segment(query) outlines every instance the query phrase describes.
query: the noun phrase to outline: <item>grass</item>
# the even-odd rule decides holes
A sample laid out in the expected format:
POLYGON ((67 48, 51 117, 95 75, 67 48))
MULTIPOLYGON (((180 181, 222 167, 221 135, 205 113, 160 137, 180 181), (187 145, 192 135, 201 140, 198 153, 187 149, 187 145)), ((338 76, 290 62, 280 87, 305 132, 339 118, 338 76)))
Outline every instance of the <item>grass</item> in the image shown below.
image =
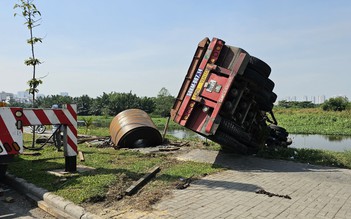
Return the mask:
POLYGON ((259 151, 256 156, 264 158, 290 160, 300 162, 313 164, 327 166, 331 166, 351 169, 351 151, 339 152, 330 151, 326 150, 306 149, 286 148, 282 148, 268 149, 268 148, 259 151))
MULTIPOLYGON (((175 160, 172 156, 160 154, 144 154, 129 150, 116 150, 112 148, 103 148, 89 147, 85 144, 81 144, 77 147, 84 153, 86 161, 77 163, 95 168, 95 170, 77 175, 74 174, 63 179, 47 173, 47 170, 64 169, 64 158, 62 152, 56 152, 54 146, 46 146, 40 151, 41 155, 37 156, 22 155, 16 158, 17 162, 11 163, 8 170, 13 174, 59 195, 76 203, 88 203, 114 199, 120 196, 132 183, 140 178, 151 168, 157 165, 161 167, 161 172, 149 183, 143 189, 141 193, 131 198, 130 202, 134 207, 138 205, 149 206, 160 198, 167 189, 174 188, 181 178, 186 178, 190 177, 199 178, 204 175, 214 173, 224 169, 209 164, 175 160)), ((277 109, 274 113, 280 125, 286 128, 291 133, 318 134, 334 134, 351 135, 351 119, 350 112, 324 112, 319 109, 277 109)), ((346 168, 351 169, 351 151, 340 152, 306 149, 283 148, 265 149, 258 152, 256 156, 265 158, 290 160, 314 164, 346 168)), ((78 127, 78 133, 100 136, 109 136, 109 127, 97 127, 93 124, 89 127, 78 127)), ((162 131, 167 118, 153 118, 154 123, 162 131)), ((210 141, 206 141, 207 149, 219 150, 220 146, 210 141)), ((93 117, 93 121, 105 121, 103 123, 109 123, 113 117, 93 117)), ((171 121, 170 128, 180 128, 177 124, 171 121)), ((178 139, 167 134, 167 138, 173 141, 178 139)), ((199 142, 199 139, 186 139, 185 141, 199 142)), ((25 142, 31 139, 30 135, 25 137, 25 142)))
POLYGON ((279 125, 285 127, 290 133, 301 134, 314 134, 337 135, 351 135, 351 111, 349 110, 344 111, 340 112, 328 111, 324 111, 319 108, 314 108, 312 109, 275 109, 274 113, 279 125))
MULTIPOLYGON (((40 156, 24 155, 15 158, 17 160, 9 165, 9 172, 30 182, 76 203, 93 202, 105 200, 109 196, 106 194, 114 194, 113 197, 117 197, 122 194, 133 182, 139 179, 151 168, 155 166, 160 166, 161 170, 155 178, 143 190, 143 194, 148 194, 163 191, 174 186, 180 178, 188 178, 192 176, 195 178, 199 178, 205 175, 224 170, 221 168, 210 164, 175 160, 172 156, 163 154, 143 154, 139 152, 130 150, 116 150, 111 147, 103 148, 89 147, 85 144, 81 144, 77 147, 85 154, 85 162, 78 161, 78 165, 80 164, 95 168, 95 170, 79 174, 72 174, 64 179, 47 173, 48 170, 59 169, 64 169, 64 157, 62 152, 56 152, 54 147, 49 145, 40 150, 40 156)), ((30 139, 30 135, 25 137, 25 143, 30 139)))

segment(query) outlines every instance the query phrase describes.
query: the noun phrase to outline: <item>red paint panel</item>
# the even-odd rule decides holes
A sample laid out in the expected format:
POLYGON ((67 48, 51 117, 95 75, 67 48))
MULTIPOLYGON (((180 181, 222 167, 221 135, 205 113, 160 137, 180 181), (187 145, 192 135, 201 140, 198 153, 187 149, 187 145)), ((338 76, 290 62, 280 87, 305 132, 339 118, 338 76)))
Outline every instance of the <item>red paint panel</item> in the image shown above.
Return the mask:
POLYGON ((47 125, 51 124, 51 122, 44 112, 44 110, 38 109, 33 109, 34 114, 35 114, 41 123, 43 125, 47 125))
POLYGON ((68 137, 67 140, 67 144, 76 152, 78 152, 77 146, 73 141, 72 139, 68 137))
POLYGON ((205 87, 202 91, 201 94, 201 96, 214 101, 217 102, 221 94, 222 94, 223 88, 227 82, 227 77, 220 76, 216 74, 212 73, 211 72, 210 76, 207 81, 209 83, 210 81, 214 81, 216 82, 216 86, 221 86, 220 92, 216 93, 213 89, 212 92, 208 91, 205 87))
POLYGON ((1 128, 0 139, 3 145, 8 144, 5 148, 8 154, 18 154, 18 152, 14 150, 10 147, 14 141, 7 127, 6 126, 4 121, 2 117, 0 115, 0 126, 1 128))
POLYGON ((218 40, 217 38, 213 38, 209 46, 208 47, 204 57, 201 62, 196 74, 195 75, 193 79, 185 97, 181 105, 176 118, 175 119, 176 122, 184 126, 185 126, 186 122, 186 120, 184 121, 180 121, 182 120, 186 109, 193 93, 196 88, 197 85, 208 62, 213 50, 215 47, 218 40), (196 80, 195 78, 196 76, 196 80))
POLYGON ((77 114, 75 110, 73 109, 72 105, 69 105, 68 103, 67 108, 69 112, 76 121, 77 118, 77 114))
POLYGON ((54 110, 56 109, 53 110, 58 119, 60 123, 60 124, 67 125, 72 125, 69 120, 66 116, 62 110, 54 110))
POLYGON ((229 76, 225 85, 222 89, 223 89, 219 99, 214 109, 210 119, 206 127, 205 131, 209 133, 210 133, 211 130, 214 122, 221 108, 223 101, 225 98, 231 85, 243 62, 246 56, 246 54, 245 53, 241 53, 235 64, 233 70, 229 76))

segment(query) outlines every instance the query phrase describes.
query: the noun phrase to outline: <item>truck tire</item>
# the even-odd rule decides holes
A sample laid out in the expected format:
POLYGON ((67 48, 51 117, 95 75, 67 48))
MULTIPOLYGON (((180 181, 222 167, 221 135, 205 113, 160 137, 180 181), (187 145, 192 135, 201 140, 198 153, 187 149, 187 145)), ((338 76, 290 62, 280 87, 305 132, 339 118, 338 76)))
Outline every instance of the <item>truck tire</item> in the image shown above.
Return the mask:
POLYGON ((234 122, 226 119, 222 118, 221 122, 218 128, 221 131, 225 132, 225 133, 234 137, 239 141, 245 143, 249 141, 250 141, 250 135, 246 132, 239 126, 234 122))
POLYGON ((252 56, 251 55, 249 60, 248 67, 262 74, 264 77, 268 78, 271 72, 271 69, 269 65, 260 59, 256 57, 252 56))
POLYGON ((274 138, 276 138, 281 141, 286 142, 287 140, 287 138, 289 134, 286 130, 285 128, 279 126, 274 124, 270 124, 268 127, 271 129, 270 134, 271 132, 270 136, 274 138))
POLYGON ((0 164, 0 181, 3 181, 4 180, 7 168, 7 164, 0 164))
POLYGON ((271 102, 274 104, 277 99, 277 95, 273 92, 272 91, 271 98, 271 102))
POLYGON ((256 71, 249 68, 246 68, 246 69, 243 76, 246 79, 250 82, 253 83, 259 87, 261 87, 267 90, 268 91, 272 91, 275 85, 273 81, 268 78, 265 77, 256 71))
POLYGON ((249 150, 248 151, 248 147, 236 140, 236 139, 225 133, 217 130, 218 131, 214 134, 216 135, 208 136, 210 139, 216 142, 221 145, 223 149, 232 151, 236 153, 243 154, 248 154, 249 150))
POLYGON ((276 96, 273 92, 269 92, 262 90, 262 91, 256 94, 256 98, 255 99, 258 105, 259 109, 264 111, 267 112, 271 111, 273 108, 273 103, 276 101, 272 101, 275 97, 276 96))
POLYGON ((287 132, 285 128, 279 126, 274 124, 270 124, 269 127, 269 128, 274 130, 277 131, 283 132, 287 132))

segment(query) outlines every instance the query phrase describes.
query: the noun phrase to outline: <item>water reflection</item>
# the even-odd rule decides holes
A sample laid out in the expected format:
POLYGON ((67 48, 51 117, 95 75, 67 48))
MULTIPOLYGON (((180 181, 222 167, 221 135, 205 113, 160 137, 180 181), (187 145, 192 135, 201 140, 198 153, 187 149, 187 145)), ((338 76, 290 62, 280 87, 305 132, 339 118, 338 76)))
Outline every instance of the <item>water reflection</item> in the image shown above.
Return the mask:
MULTIPOLYGON (((288 135, 292 140, 293 144, 289 147, 298 148, 323 149, 324 150, 340 151, 342 152, 346 150, 351 150, 351 136, 344 136, 322 135, 311 135, 293 134, 288 135)), ((196 133, 189 130, 184 129, 178 129, 176 130, 170 130, 166 133, 181 139, 196 138, 204 139, 204 137, 199 135, 196 133)))
POLYGON ((339 142, 347 140, 350 140, 351 138, 350 136, 333 135, 323 135, 323 137, 330 141, 334 141, 339 142))
POLYGON ((349 136, 343 136, 321 135, 296 135, 292 134, 288 136, 291 137, 293 142, 291 146, 289 147, 302 148, 321 149, 325 150, 340 151, 351 150, 351 137, 349 136))
POLYGON ((192 131, 184 129, 176 129, 172 130, 169 130, 168 129, 167 134, 171 135, 180 139, 184 139, 195 138, 204 139, 204 137, 192 131))

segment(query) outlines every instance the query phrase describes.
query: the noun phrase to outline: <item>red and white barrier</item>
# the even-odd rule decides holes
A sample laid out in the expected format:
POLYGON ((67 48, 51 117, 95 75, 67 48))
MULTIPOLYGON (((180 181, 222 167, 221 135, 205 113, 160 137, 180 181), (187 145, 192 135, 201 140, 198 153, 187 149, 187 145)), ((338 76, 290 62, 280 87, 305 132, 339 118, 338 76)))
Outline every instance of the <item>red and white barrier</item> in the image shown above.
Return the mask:
POLYGON ((0 156, 5 155, 13 155, 18 154, 23 152, 23 136, 22 127, 19 123, 20 118, 22 114, 22 108, 18 108, 0 107, 0 156))
POLYGON ((63 125, 64 128, 63 133, 63 144, 66 167, 66 171, 76 171, 76 157, 78 153, 77 144, 77 108, 75 104, 67 104, 61 109, 28 109, 5 107, 0 107, 0 155, 10 155, 22 153, 23 149, 23 126, 44 125, 63 125))
MULTIPOLYGON (((64 138, 64 146, 65 156, 75 156, 78 154, 77 145, 77 120, 76 105, 64 105, 63 109, 23 109, 23 126, 40 125, 55 125, 60 124, 67 128, 67 143, 64 138)), ((64 135, 65 137, 65 132, 64 135)))

